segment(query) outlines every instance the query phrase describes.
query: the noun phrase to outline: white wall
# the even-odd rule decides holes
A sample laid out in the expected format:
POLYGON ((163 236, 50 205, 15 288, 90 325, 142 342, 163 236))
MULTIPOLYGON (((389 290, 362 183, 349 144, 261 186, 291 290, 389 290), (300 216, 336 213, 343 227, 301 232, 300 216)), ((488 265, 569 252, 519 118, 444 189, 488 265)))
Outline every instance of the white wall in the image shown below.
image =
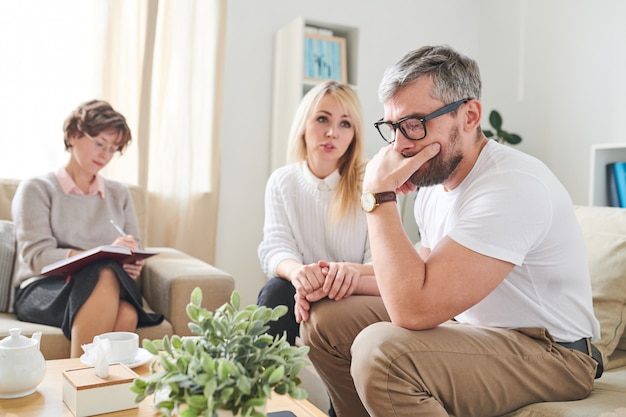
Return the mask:
POLYGON ((587 204, 590 144, 622 141, 619 115, 626 114, 626 94, 624 80, 626 56, 625 39, 626 2, 619 0, 367 0, 267 0, 261 1, 229 0, 221 143, 221 187, 215 265, 233 275, 244 302, 253 303, 264 280, 255 250, 262 237, 264 188, 269 169, 273 44, 274 33, 298 16, 359 28, 358 93, 363 104, 368 157, 383 144, 370 124, 380 117, 383 109, 376 97, 376 90, 384 69, 410 50, 426 44, 447 43, 476 58, 481 66, 485 115, 494 107, 503 114, 504 127, 524 137, 519 148, 544 160, 563 182, 577 204, 587 204))
POLYGON ((479 60, 483 78, 483 103, 488 113, 494 107, 502 112, 504 119, 503 126, 521 134, 524 139, 519 148, 542 159, 556 174, 568 190, 575 204, 589 204, 590 148, 592 144, 626 142, 623 125, 626 108, 626 24, 626 2, 619 0, 518 0, 512 1, 482 0, 481 29, 479 60))

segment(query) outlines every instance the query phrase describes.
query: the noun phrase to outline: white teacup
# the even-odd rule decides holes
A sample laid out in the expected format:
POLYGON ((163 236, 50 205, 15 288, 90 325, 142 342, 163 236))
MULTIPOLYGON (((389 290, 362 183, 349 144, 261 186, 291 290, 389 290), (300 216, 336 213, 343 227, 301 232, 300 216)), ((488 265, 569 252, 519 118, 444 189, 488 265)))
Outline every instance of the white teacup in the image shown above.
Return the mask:
POLYGON ((139 349, 139 339, 137 334, 132 332, 111 332, 94 336, 94 342, 95 344, 98 340, 107 339, 110 345, 110 350, 109 363, 115 363, 119 362, 124 363, 132 363, 139 349))

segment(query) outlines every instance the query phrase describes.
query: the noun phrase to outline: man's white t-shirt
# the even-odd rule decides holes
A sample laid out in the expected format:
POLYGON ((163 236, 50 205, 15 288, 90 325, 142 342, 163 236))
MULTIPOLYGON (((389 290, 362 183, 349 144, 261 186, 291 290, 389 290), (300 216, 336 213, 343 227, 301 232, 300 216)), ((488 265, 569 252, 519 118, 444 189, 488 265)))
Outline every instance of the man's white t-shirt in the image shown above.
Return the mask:
POLYGON ((490 140, 481 153, 470 173, 456 189, 446 192, 442 185, 420 188, 415 204, 415 217, 420 230, 422 247, 433 249, 443 237, 448 236, 456 242, 478 253, 513 263, 515 267, 502 283, 481 301, 456 317, 459 322, 492 327, 511 328, 539 327, 547 329, 557 342, 571 342, 586 337, 599 338, 600 332, 599 324, 593 313, 591 285, 585 243, 568 193, 552 172, 538 159, 490 140))

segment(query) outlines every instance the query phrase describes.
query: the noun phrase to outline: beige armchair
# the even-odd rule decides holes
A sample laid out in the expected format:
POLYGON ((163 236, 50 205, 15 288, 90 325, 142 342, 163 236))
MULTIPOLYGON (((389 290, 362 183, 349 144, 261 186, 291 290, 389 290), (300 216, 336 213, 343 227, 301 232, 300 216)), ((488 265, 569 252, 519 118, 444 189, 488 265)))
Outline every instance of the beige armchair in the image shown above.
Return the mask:
MULTIPOLYGON (((146 260, 140 281, 145 306, 150 310, 164 315, 165 319, 161 325, 137 329, 140 338, 158 339, 166 335, 190 335, 187 325, 189 321, 185 309, 192 290, 196 287, 201 287, 203 294, 203 305, 210 310, 214 310, 229 300, 235 285, 233 277, 207 263, 173 248, 158 247, 159 254, 146 260)), ((36 331, 42 331, 41 350, 46 360, 65 358, 70 356, 70 344, 59 328, 19 321, 12 311, 12 292, 11 283, 15 262, 15 246, 13 225, 11 221, 10 204, 19 181, 11 179, 0 179, 0 339, 9 335, 9 329, 17 327, 22 329, 22 334, 29 336, 36 331)), ((147 232, 147 197, 145 191, 136 186, 129 186, 138 217, 144 240, 147 232)))

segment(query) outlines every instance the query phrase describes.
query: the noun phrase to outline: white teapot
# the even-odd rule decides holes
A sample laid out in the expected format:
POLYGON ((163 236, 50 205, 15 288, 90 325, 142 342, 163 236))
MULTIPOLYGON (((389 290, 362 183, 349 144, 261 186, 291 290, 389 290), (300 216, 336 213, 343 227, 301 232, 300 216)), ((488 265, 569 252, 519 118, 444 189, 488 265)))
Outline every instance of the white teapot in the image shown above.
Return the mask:
POLYGON ((40 346, 41 332, 35 332, 31 338, 21 336, 21 328, 13 328, 9 330, 10 336, 6 337, 0 341, 0 399, 14 398, 23 397, 33 393, 38 385, 44 378, 46 369, 45 360, 40 350, 40 346))

